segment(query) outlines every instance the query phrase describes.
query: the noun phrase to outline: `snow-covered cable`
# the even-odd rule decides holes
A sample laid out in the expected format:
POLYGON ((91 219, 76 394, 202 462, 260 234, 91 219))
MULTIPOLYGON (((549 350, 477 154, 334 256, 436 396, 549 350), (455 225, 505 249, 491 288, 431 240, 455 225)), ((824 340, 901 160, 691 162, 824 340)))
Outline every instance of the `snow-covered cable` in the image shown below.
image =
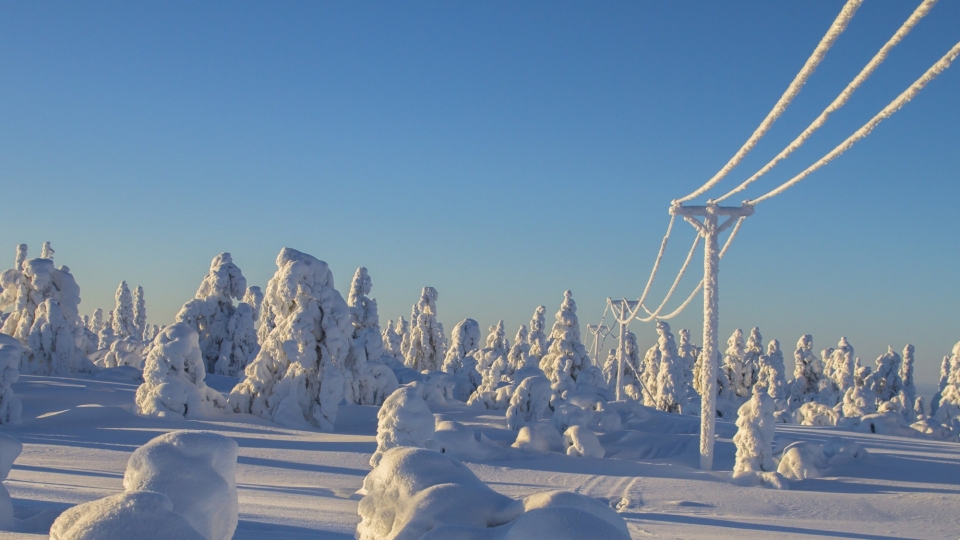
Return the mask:
POLYGON ((861 71, 834 100, 812 123, 780 153, 753 175, 738 186, 720 197, 712 200, 718 203, 743 190, 761 176, 767 173, 778 163, 798 148, 817 130, 824 125, 831 114, 845 105, 848 100, 861 84, 866 81, 879 65, 885 60, 889 53, 935 5, 938 0, 924 0, 896 32, 861 71))
POLYGON ((804 65, 781 97, 755 131, 728 163, 700 188, 675 202, 680 203, 691 200, 701 195, 716 185, 735 167, 766 133, 800 91, 802 87, 815 70, 833 44, 846 27, 863 0, 848 0, 828 30, 804 65))
POLYGON ((832 150, 822 158, 800 173, 777 188, 752 201, 752 204, 757 204, 782 193, 805 178, 811 173, 828 163, 850 148, 857 142, 865 137, 883 120, 890 117, 914 97, 931 81, 950 66, 960 53, 960 42, 953 47, 915 82, 868 122, 843 142, 832 150))
POLYGON ((692 258, 693 254, 701 239, 700 235, 697 235, 684 262, 669 291, 657 310, 652 313, 643 305, 646 293, 639 299, 634 309, 627 308, 629 315, 623 320, 616 315, 616 310, 613 314, 617 321, 622 324, 627 324, 635 319, 641 322, 648 322, 657 316, 657 315, 663 308, 666 303, 672 296, 679 282, 682 278, 692 258), (641 308, 650 315, 646 318, 638 318, 637 316, 641 308))

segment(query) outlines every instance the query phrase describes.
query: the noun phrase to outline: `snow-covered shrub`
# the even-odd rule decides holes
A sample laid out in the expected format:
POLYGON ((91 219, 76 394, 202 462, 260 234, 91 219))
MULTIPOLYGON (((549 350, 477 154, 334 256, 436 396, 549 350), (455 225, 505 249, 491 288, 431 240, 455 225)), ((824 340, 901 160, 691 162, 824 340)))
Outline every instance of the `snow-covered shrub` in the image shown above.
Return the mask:
POLYGON ((130 336, 138 340, 147 340, 144 336, 147 329, 147 315, 143 287, 138 285, 133 294, 133 319, 136 330, 135 334, 130 336))
POLYGON ((346 379, 345 396, 347 402, 360 405, 380 405, 399 385, 395 375, 381 360, 383 353, 383 345, 379 323, 376 300, 368 297, 372 287, 372 281, 365 267, 359 267, 356 272, 352 281, 347 303, 350 308, 353 328, 351 347, 345 362, 346 379))
POLYGON ((144 369, 144 357, 148 344, 131 337, 120 340, 113 341, 109 348, 97 363, 100 367, 111 368, 121 366, 129 366, 134 367, 140 370, 144 369))
POLYGON ((519 431, 516 439, 512 447, 520 449, 544 453, 563 450, 563 439, 561 434, 551 423, 537 422, 522 426, 519 431))
POLYGON ((789 409, 795 410, 805 403, 814 400, 819 392, 819 384, 823 370, 820 360, 813 352, 813 337, 809 333, 799 338, 794 355, 795 362, 794 379, 790 384, 788 401, 789 409))
POLYGON ((755 473, 771 472, 776 471, 776 463, 773 457, 773 442, 775 426, 775 421, 774 417, 775 407, 773 400, 763 391, 758 391, 746 402, 741 406, 738 412, 739 416, 736 422, 738 430, 732 441, 736 446, 736 460, 734 468, 734 477, 755 473))
POLYGON ((548 351, 545 316, 545 306, 538 306, 530 322, 530 327, 528 337, 528 342, 530 345, 530 353, 533 362, 538 365, 542 358, 548 351))
MULTIPOLYGON (((22 451, 22 443, 15 439, 0 432, 0 482, 6 479, 11 469, 14 462, 22 451)), ((5 487, 0 483, 0 531, 8 531, 13 530, 14 520, 14 515, 12 501, 5 487)), ((2 350, 0 350, 0 355, 2 355, 2 350)))
POLYGON ((470 406, 491 410, 505 411, 510 407, 510 402, 516 388, 515 384, 506 384, 498 387, 494 390, 490 391, 484 391, 482 387, 472 394, 466 403, 470 406))
POLYGON ((123 493, 92 501, 69 508, 58 517, 50 529, 50 540, 87 540, 124 539, 178 540, 206 540, 184 517, 173 511, 173 504, 166 495, 148 491, 124 492, 123 493))
POLYGON ((123 481, 124 489, 129 492, 150 491, 166 495, 172 503, 173 511, 182 516, 207 540, 231 540, 238 524, 238 496, 235 478, 238 446, 232 439, 215 433, 202 431, 173 431, 155 438, 133 452, 128 462, 123 481))
POLYGON ((283 248, 277 258, 277 271, 268 284, 262 306, 259 332, 261 349, 254 361, 245 370, 246 378, 234 388, 229 397, 230 404, 235 412, 250 413, 289 427, 315 426, 325 431, 332 431, 345 386, 344 365, 350 346, 352 330, 349 307, 334 286, 333 275, 327 264, 309 255, 290 248, 283 248))
POLYGON ((553 391, 549 380, 542 376, 534 376, 523 379, 516 387, 506 413, 508 429, 518 430, 522 427, 534 421, 546 418, 551 414, 550 404, 553 397, 553 391))
POLYGON ((860 385, 849 388, 844 395, 843 400, 842 411, 845 417, 850 418, 855 418, 877 413, 876 395, 870 387, 860 385))
POLYGON ((227 324, 226 333, 227 338, 221 342, 220 355, 214 367, 214 372, 219 375, 236 376, 244 372, 245 368, 255 359, 260 349, 257 332, 254 326, 259 317, 263 294, 260 288, 255 286, 247 289, 242 302, 238 303, 227 324))
POLYGON ((466 402, 482 383, 482 376, 477 368, 477 361, 473 354, 481 348, 481 334, 479 324, 475 320, 467 318, 459 322, 454 328, 451 335, 451 342, 442 366, 443 371, 454 375, 457 382, 456 396, 459 401, 466 402))
POLYGON ((580 329, 576 309, 576 304, 572 298, 572 292, 568 290, 564 294, 564 300, 556 316, 556 321, 551 331, 548 352, 541 358, 540 368, 553 383, 563 386, 571 386, 575 384, 581 371, 590 365, 590 360, 581 341, 580 329))
POLYGON ((504 450, 499 446, 493 443, 484 435, 458 422, 450 420, 443 420, 438 417, 436 421, 434 434, 430 440, 426 441, 426 448, 463 460, 480 461, 496 459, 504 454, 504 450))
POLYGON ((404 386, 393 392, 384 402, 378 413, 377 448, 370 461, 371 467, 377 467, 386 451, 393 448, 402 446, 424 448, 428 440, 432 438, 435 430, 435 418, 423 398, 422 390, 414 386, 404 386))
POLYGON ((753 392, 763 389, 774 401, 777 412, 786 410, 787 386, 784 375, 785 367, 778 340, 774 339, 768 345, 766 354, 761 356, 758 361, 757 381, 754 386, 753 392))
MULTIPOLYGON (((637 374, 640 373, 641 365, 640 353, 635 334, 628 330, 624 336, 622 371, 620 375, 624 396, 634 400, 643 400, 642 386, 637 374)), ((604 372, 609 387, 615 391, 617 383, 617 369, 620 365, 619 354, 619 344, 617 349, 612 350, 604 366, 604 372)))
MULTIPOLYGON (((224 341, 229 341, 233 339, 228 330, 229 324, 235 310, 233 299, 241 300, 247 291, 247 283, 241 271, 233 262, 230 253, 223 252, 212 259, 209 271, 203 279, 194 299, 185 304, 175 318, 177 323, 188 323, 200 336, 200 345, 207 372, 213 372, 220 357, 224 341)), ((269 328, 261 328, 261 332, 267 333, 269 328)))
POLYGON ((21 420, 22 405, 20 399, 14 395, 12 384, 18 381, 20 373, 19 369, 22 355, 22 347, 19 341, 11 336, 4 334, 0 334, 0 425, 7 424, 18 424, 21 420))
POLYGON ((910 405, 914 404, 917 398, 916 393, 916 388, 914 380, 915 347, 911 344, 907 344, 903 350, 902 361, 899 375, 903 384, 903 390, 906 395, 906 403, 910 405))
POLYGON ((685 361, 680 357, 668 323, 664 321, 657 321, 656 326, 658 337, 658 345, 660 353, 660 365, 657 377, 657 385, 656 407, 660 410, 668 412, 680 412, 682 406, 691 391, 686 385, 688 378, 685 372, 685 361))
POLYGON ((571 426, 575 426, 588 427, 592 418, 592 414, 580 406, 570 403, 563 403, 555 407, 554 413, 549 420, 551 424, 558 432, 563 433, 571 426))
POLYGON ((821 445, 809 442, 798 442, 785 447, 776 471, 789 480, 801 480, 809 478, 818 478, 822 476, 822 471, 829 466, 829 461, 824 453, 821 445))
POLYGON ((596 435, 589 429, 585 427, 577 425, 572 425, 565 430, 563 436, 563 442, 566 454, 572 456, 583 457, 604 458, 605 452, 596 435))
POLYGON ((741 397, 749 395, 750 390, 746 385, 743 374, 745 370, 744 361, 745 352, 743 340, 743 334, 741 329, 736 329, 727 342, 728 347, 725 352, 721 368, 725 371, 732 390, 736 396, 741 397))
POLYGON ((133 337, 139 339, 137 335, 137 326, 135 320, 133 299, 129 288, 126 281, 122 281, 117 290, 115 296, 116 303, 112 325, 114 334, 117 339, 121 339, 133 337))
POLYGON ((888 346, 888 351, 879 357, 876 362, 877 366, 876 370, 870 375, 864 385, 872 390, 878 400, 885 402, 897 397, 904 387, 904 383, 900 376, 900 372, 902 367, 902 358, 895 352, 891 346, 888 346))
POLYGON ((839 414, 835 409, 817 402, 807 402, 793 412, 793 417, 794 423, 801 425, 816 426, 832 426, 836 425, 839 419, 839 414))
POLYGON ((436 303, 439 295, 434 287, 424 287, 419 302, 413 307, 413 314, 410 325, 409 344, 404 351, 406 365, 418 372, 440 370, 446 353, 446 339, 442 325, 437 319, 437 310, 436 303))
POLYGON ((200 351, 198 334, 186 324, 178 323, 167 327, 156 338, 146 360, 143 373, 144 383, 137 389, 135 401, 138 414, 163 417, 176 416, 188 418, 202 418, 207 412, 225 409, 226 400, 220 393, 207 386, 204 381, 205 373, 202 356, 200 351))

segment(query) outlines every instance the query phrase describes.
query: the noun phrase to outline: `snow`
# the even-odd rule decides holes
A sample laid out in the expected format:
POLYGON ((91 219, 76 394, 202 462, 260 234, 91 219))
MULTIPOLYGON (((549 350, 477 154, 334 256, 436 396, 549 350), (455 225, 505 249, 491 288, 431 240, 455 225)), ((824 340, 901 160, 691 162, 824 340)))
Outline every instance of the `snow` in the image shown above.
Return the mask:
MULTIPOLYGON (((20 399, 15 395, 12 385, 18 381, 20 374, 19 370, 21 361, 22 349, 21 343, 11 336, 4 334, 0 334, 0 424, 15 424, 20 423, 22 406, 20 399)), ((4 471, 0 467, 0 472, 4 471)))
POLYGON ((563 444, 567 455, 572 456, 596 458, 604 458, 605 452, 596 435, 589 429, 583 426, 577 425, 572 425, 563 432, 563 444))
POLYGON ((238 496, 235 477, 238 446, 232 439, 215 433, 203 431, 174 431, 160 436, 134 451, 129 460, 123 479, 123 486, 128 492, 147 491, 162 493, 171 500, 174 512, 181 515, 207 540, 231 540, 238 524, 238 496))
POLYGON ((50 530, 50 540, 115 540, 139 538, 148 538, 156 540, 205 540, 204 536, 191 527, 185 518, 173 511, 173 505, 169 498, 162 494, 148 491, 137 491, 124 493, 89 502, 70 508, 60 515, 50 530))
POLYGON ((572 297, 572 292, 568 290, 564 292, 564 299, 560 309, 556 315, 556 321, 551 331, 547 353, 540 359, 540 367, 552 382, 564 387, 573 385, 578 379, 580 372, 591 365, 590 360, 582 343, 578 318, 576 314, 576 304, 572 297))
POLYGON ((433 437, 435 429, 435 418, 423 397, 422 391, 415 386, 404 386, 393 392, 384 402, 377 415, 377 448, 370 460, 370 465, 375 468, 388 450, 398 447, 416 447, 425 448, 427 441, 433 437))
POLYGON ((381 361, 384 354, 376 300, 366 297, 372 291, 372 281, 365 267, 360 267, 356 271, 352 281, 347 303, 351 311, 353 329, 351 346, 345 362, 346 384, 344 393, 347 402, 362 405, 380 405, 399 385, 396 375, 381 361))
MULTIPOLYGON (((16 458, 22 453, 22 444, 17 440, 9 436, 0 433, 0 482, 6 479, 16 458)), ((0 531, 8 531, 13 529, 15 524, 14 511, 12 501, 9 494, 3 485, 0 483, 0 531)))
POLYGON ((419 302, 413 306, 408 338, 404 343, 403 351, 406 365, 416 371, 436 371, 441 369, 446 353, 446 339, 443 326, 437 319, 437 308, 436 304, 439 295, 436 289, 432 287, 423 287, 419 302))
POLYGON ((126 281, 122 281, 118 287, 115 295, 116 303, 112 325, 114 335, 117 339, 121 339, 133 337, 140 338, 136 335, 138 330, 135 318, 135 311, 132 294, 126 281))

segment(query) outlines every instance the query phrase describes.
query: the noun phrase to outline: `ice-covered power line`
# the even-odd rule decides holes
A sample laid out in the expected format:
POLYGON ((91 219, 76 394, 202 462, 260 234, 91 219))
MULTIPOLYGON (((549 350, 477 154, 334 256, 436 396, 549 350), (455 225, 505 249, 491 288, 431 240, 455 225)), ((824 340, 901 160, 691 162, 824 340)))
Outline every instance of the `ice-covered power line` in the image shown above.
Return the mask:
POLYGON ((738 165, 745 156, 771 127, 774 122, 780 117, 792 100, 796 97, 807 80, 811 76, 830 48, 844 30, 856 11, 860 6, 863 0, 848 0, 822 39, 782 96, 750 137, 728 163, 700 188, 675 202, 680 203, 689 201, 701 195, 719 183, 732 169, 738 165))
POLYGON ((754 205, 780 194, 801 181, 811 173, 825 165, 853 146, 857 142, 866 137, 883 120, 890 117, 914 97, 931 81, 950 66, 960 53, 960 43, 956 43, 947 53, 908 88, 863 126, 822 158, 803 171, 775 189, 750 202, 754 205))
POLYGON ((737 193, 742 191, 761 176, 765 174, 781 161, 802 145, 817 130, 824 125, 831 114, 845 105, 848 100, 861 84, 868 79, 873 72, 887 57, 889 53, 935 5, 938 0, 924 0, 889 40, 884 45, 860 72, 835 99, 803 132, 775 157, 758 171, 742 183, 719 198, 714 199, 714 202, 720 202, 737 193))

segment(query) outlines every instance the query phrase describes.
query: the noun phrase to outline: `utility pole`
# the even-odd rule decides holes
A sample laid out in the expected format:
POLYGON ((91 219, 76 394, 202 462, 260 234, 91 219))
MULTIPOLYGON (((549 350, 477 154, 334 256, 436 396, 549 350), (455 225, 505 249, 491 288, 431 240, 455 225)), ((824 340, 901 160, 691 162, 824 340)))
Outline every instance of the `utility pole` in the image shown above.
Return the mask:
POLYGON ((714 453, 718 357, 719 295, 718 285, 719 265, 719 235, 733 224, 739 218, 753 215, 754 207, 745 202, 739 207, 721 207, 709 201, 706 206, 683 206, 675 203, 670 210, 671 215, 682 217, 693 226, 704 240, 704 267, 703 290, 704 309, 702 363, 702 391, 700 460, 701 470, 712 470, 714 453), (718 221, 721 217, 726 217, 722 224, 718 221))

